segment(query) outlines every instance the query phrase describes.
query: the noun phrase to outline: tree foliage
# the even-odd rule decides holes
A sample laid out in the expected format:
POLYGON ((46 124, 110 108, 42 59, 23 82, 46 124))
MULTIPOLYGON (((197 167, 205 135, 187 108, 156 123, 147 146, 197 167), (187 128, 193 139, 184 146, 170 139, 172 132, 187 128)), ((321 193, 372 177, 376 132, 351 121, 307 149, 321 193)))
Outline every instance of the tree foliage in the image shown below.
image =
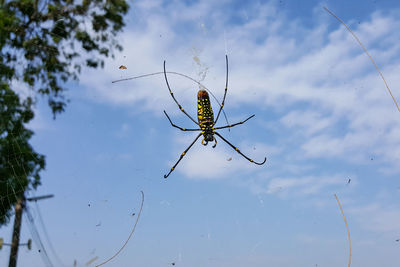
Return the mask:
POLYGON ((122 48, 115 39, 116 35, 124 27, 123 16, 128 10, 129 6, 125 0, 48 0, 44 1, 38 0, 18 0, 14 1, 0 0, 0 80, 8 82, 15 79, 22 81, 38 93, 48 96, 48 102, 54 115, 64 111, 67 101, 65 97, 65 89, 61 84, 71 79, 76 80, 83 65, 94 68, 104 65, 104 57, 112 56, 114 49, 121 50, 122 48))
POLYGON ((0 178, 0 225, 8 222, 11 215, 12 207, 16 202, 17 198, 21 198, 26 190, 36 188, 40 183, 40 179, 39 172, 45 168, 45 160, 43 155, 36 153, 28 142, 33 133, 31 130, 26 129, 24 125, 32 119, 34 115, 32 109, 32 99, 28 97, 25 101, 21 102, 18 96, 9 88, 8 84, 0 83, 0 178))
POLYGON ((65 85, 67 81, 77 80, 83 66, 92 68, 103 67, 105 57, 112 56, 115 50, 122 50, 116 39, 117 33, 121 31, 124 25, 123 16, 127 12, 130 5, 124 0, 0 0, 0 225, 8 222, 13 206, 18 198, 23 196, 25 190, 34 189, 40 184, 39 172, 45 168, 45 157, 35 152, 29 142, 33 133, 24 126, 35 116, 32 107, 38 95, 46 96, 54 117, 65 110, 68 100, 65 94, 66 90, 65 85), (25 85, 32 92, 32 96, 22 100, 17 92, 21 89, 13 88, 14 84, 25 85))

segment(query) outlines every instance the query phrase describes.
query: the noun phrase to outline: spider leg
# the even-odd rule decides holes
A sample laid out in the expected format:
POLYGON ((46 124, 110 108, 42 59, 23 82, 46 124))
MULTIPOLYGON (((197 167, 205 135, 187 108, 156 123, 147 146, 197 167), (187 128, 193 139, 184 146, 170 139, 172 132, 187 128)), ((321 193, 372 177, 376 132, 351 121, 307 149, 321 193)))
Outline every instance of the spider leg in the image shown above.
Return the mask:
POLYGON ((173 93, 170 87, 167 77, 165 64, 167 63, 164 60, 164 75, 166 82, 168 88, 171 95, 173 99, 176 103, 177 104, 179 109, 190 119, 196 124, 199 125, 198 122, 195 121, 182 107, 175 98, 173 93))
POLYGON ((226 83, 223 99, 219 110, 216 118, 214 124, 216 124, 220 115, 221 111, 223 108, 227 92, 228 88, 228 58, 226 54, 226 83))
POLYGON ((220 127, 213 128, 214 130, 228 128, 234 127, 234 126, 245 123, 246 121, 254 117, 255 116, 254 114, 252 115, 243 121, 230 125, 228 125, 220 127))
POLYGON ((241 155, 249 161, 258 165, 261 165, 265 163, 266 161, 266 157, 263 162, 259 163, 260 162, 255 162, 255 161, 249 158, 241 152, 238 148, 233 145, 223 137, 217 132, 214 133, 217 135, 224 141, 229 145, 241 155))
POLYGON ((173 167, 172 167, 168 173, 169 174, 164 175, 164 178, 167 178, 170 174, 175 168, 185 155, 189 150, 202 134, 200 132, 199 134, 195 139, 187 148, 180 156, 180 157, 173 167))
POLYGON ((209 141, 205 141, 205 144, 204 141, 205 139, 204 136, 201 142, 201 143, 203 146, 207 146, 208 142, 209 141))
POLYGON ((218 139, 214 138, 214 142, 215 142, 213 146, 211 147, 214 148, 215 148, 217 144, 217 140, 218 139))
POLYGON ((172 126, 181 130, 182 131, 201 131, 200 127, 199 129, 188 129, 180 127, 174 124, 164 109, 164 113, 172 126))

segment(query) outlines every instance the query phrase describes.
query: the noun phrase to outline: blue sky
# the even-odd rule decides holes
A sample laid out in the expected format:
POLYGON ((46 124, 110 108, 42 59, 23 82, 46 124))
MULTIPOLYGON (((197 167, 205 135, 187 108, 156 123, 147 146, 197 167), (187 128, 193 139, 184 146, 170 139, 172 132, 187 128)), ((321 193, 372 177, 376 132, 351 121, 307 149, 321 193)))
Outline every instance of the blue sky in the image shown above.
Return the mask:
MULTIPOLYGON (((396 98, 400 100, 400 46, 400 4, 396 1, 218 1, 134 1, 127 19, 127 27, 119 39, 125 50, 107 61, 104 69, 83 71, 79 82, 68 84, 70 101, 66 113, 53 120, 45 100, 39 101, 35 121, 29 125, 35 132, 33 142, 37 151, 46 155, 47 169, 42 174, 42 185, 34 195, 55 194, 54 199, 37 202, 58 259, 54 255, 41 231, 41 236, 54 266, 72 266, 74 259, 81 267, 97 256, 93 266, 112 256, 124 242, 135 222, 143 190, 145 197, 143 212, 135 233, 124 251, 106 266, 171 266, 172 261, 178 266, 277 266, 346 266, 349 258, 346 228, 334 195, 338 195, 347 218, 352 238, 352 266, 398 266, 400 243, 400 181, 400 116, 377 71, 348 31, 321 7, 327 6, 347 23, 366 46, 383 73, 396 98), (167 180, 163 177, 196 135, 171 128, 163 113, 165 109, 176 124, 189 129, 196 126, 180 112, 170 96, 162 75, 112 84, 112 80, 161 71, 164 59, 168 70, 183 73, 202 81, 218 99, 222 99, 225 82, 225 53, 229 56, 229 86, 225 109, 229 122, 234 123, 256 114, 251 120, 228 131, 220 130, 222 135, 254 160, 268 159, 264 166, 252 165, 219 139, 216 149, 196 143, 167 180), (126 66, 128 70, 119 70, 120 65, 126 66)), ((192 116, 196 116, 197 85, 186 79, 170 75, 169 82, 178 100, 192 116)), ((44 266, 36 245, 32 251, 22 248, 18 260, 21 266, 44 266)), ((31 237, 25 217, 22 229, 22 242, 31 237)), ((0 266, 8 263, 8 251, 7 247, 0 252, 0 266)), ((11 225, 0 229, 0 233, 7 241, 11 234, 11 225)), ((29 204, 30 209, 40 229, 37 205, 29 204)), ((221 127, 225 122, 222 116, 218 122, 221 127)))

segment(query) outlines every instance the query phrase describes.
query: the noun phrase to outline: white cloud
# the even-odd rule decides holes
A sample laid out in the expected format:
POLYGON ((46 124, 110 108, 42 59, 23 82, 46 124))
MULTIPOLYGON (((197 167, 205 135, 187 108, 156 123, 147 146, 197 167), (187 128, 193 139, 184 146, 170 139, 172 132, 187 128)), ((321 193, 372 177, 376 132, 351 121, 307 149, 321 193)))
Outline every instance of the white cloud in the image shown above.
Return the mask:
MULTIPOLYGON (((299 21, 287 18, 271 3, 264 4, 254 3, 241 12, 242 22, 233 24, 229 23, 231 13, 222 14, 212 1, 188 4, 177 1, 163 6, 157 0, 136 5, 128 30, 120 38, 125 50, 113 61, 108 61, 105 69, 100 76, 98 71, 89 71, 81 78, 82 84, 89 88, 90 96, 97 101, 132 108, 137 112, 149 111, 161 116, 163 108, 173 114, 178 112, 168 92, 162 75, 114 84, 109 82, 119 78, 161 71, 163 60, 167 59, 167 70, 181 72, 199 79, 193 51, 202 51, 196 54, 205 65, 209 66, 209 71, 204 83, 220 100, 225 82, 224 48, 228 48, 230 65, 229 74, 228 108, 236 108, 246 104, 279 112, 282 130, 291 129, 285 140, 280 140, 280 149, 286 153, 287 158, 295 158, 303 154, 308 159, 321 158, 347 161, 363 165, 370 155, 376 155, 381 163, 389 165, 381 171, 400 171, 393 166, 398 165, 400 139, 400 124, 397 113, 381 79, 368 58, 349 32, 321 9, 315 9, 315 27, 306 27, 299 21), (128 67, 127 72, 117 69, 122 64, 128 67), (289 145, 294 138, 297 143, 296 149, 289 145), (330 25, 334 25, 334 31, 328 31, 330 25)), ((400 83, 398 73, 400 68, 398 44, 400 37, 396 30, 400 20, 393 14, 383 14, 376 12, 369 20, 350 25, 377 61, 392 88, 398 88, 400 83)), ((183 172, 189 176, 202 173, 204 177, 221 176, 237 169, 241 169, 240 165, 225 161, 231 156, 229 149, 208 151, 194 147, 180 165, 183 172), (214 168, 204 168, 211 163, 214 168)), ((171 86, 179 101, 191 114, 195 114, 195 97, 197 86, 190 81, 169 75, 171 86)), ((304 161, 285 162, 287 166, 302 165, 304 161)), ((395 96, 400 96, 399 92, 394 92, 395 96)), ((219 7, 226 3, 220 2, 219 7)))
POLYGON ((129 123, 123 123, 118 131, 115 133, 117 137, 122 138, 126 137, 130 135, 132 131, 131 127, 129 123))
POLYGON ((47 114, 43 115, 42 111, 39 108, 35 107, 33 109, 35 114, 34 119, 29 122, 27 126, 28 128, 34 130, 32 131, 37 132, 41 130, 49 130, 54 129, 50 122, 49 124, 47 114))
MULTIPOLYGON (((201 145, 202 136, 200 137, 179 164, 176 170, 183 173, 188 177, 194 179, 221 179, 226 177, 231 174, 235 174, 246 171, 247 172, 254 172, 261 167, 250 163, 220 139, 221 138, 216 137, 218 142, 216 148, 211 148, 214 143, 210 143, 206 146, 201 145)), ((168 163, 172 166, 178 160, 180 155, 189 145, 194 139, 196 135, 192 135, 189 137, 187 136, 181 139, 177 139, 180 149, 174 149, 175 160, 168 163)), ((260 153, 255 151, 249 147, 243 145, 238 147, 240 147, 242 152, 254 158, 256 158, 260 153)))
POLYGON ((206 147, 201 147, 201 145, 197 143, 197 147, 192 149, 194 150, 190 152, 190 157, 186 157, 186 162, 181 165, 181 170, 186 176, 190 178, 205 179, 213 179, 224 178, 230 173, 240 170, 240 163, 233 159, 229 161, 233 153, 229 153, 226 149, 223 150, 219 148, 212 149, 210 145, 206 147))
POLYGON ((284 196, 290 195, 292 196, 307 195, 312 195, 320 193, 326 188, 334 186, 343 185, 344 180, 343 175, 338 176, 329 177, 318 176, 320 177, 312 177, 314 176, 306 177, 284 178, 274 178, 270 180, 267 188, 265 193, 274 194, 278 193, 284 196))
POLYGON ((287 170, 285 164, 281 165, 277 170, 277 166, 267 166, 267 168, 260 171, 255 175, 249 176, 244 180, 238 182, 239 185, 248 187, 254 195, 259 195, 268 194, 277 196, 281 198, 290 199, 303 198, 309 198, 314 206, 319 207, 327 205, 320 197, 336 193, 343 190, 352 191, 358 186, 358 180, 355 174, 337 173, 331 175, 325 174, 318 175, 314 174, 309 174, 316 167, 312 166, 305 166, 302 170, 300 164, 289 165, 287 170), (347 183, 349 178, 351 178, 351 183, 347 183), (314 200, 311 198, 317 198, 314 200))
POLYGON ((294 128, 302 132, 300 133, 308 136, 326 130, 336 122, 330 117, 324 117, 323 114, 315 111, 305 110, 306 111, 301 110, 297 110, 289 113, 283 117, 280 120, 285 127, 294 128))
POLYGON ((328 157, 337 156, 343 154, 344 150, 344 146, 342 141, 341 139, 330 136, 329 136, 325 134, 313 138, 308 141, 301 147, 306 151, 306 155, 312 157, 328 157))
POLYGON ((387 206, 383 206, 377 203, 367 205, 353 208, 349 208, 348 211, 357 221, 363 228, 377 232, 383 232, 395 234, 397 235, 400 230, 400 207, 393 205, 387 206))

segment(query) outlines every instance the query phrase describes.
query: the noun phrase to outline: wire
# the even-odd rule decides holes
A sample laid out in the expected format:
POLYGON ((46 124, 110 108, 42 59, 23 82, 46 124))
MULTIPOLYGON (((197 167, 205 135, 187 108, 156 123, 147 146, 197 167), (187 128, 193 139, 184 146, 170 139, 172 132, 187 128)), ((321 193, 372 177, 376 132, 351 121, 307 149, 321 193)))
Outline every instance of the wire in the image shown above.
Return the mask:
POLYGON ((33 217, 30 212, 27 206, 27 204, 25 207, 24 214, 27 218, 29 223, 28 223, 32 237, 34 240, 39 249, 40 254, 46 266, 51 267, 53 267, 54 266, 50 260, 50 259, 42 242, 38 231, 34 223, 34 221, 33 217))
POLYGON ((52 253, 58 262, 61 266, 67 266, 61 260, 56 252, 52 243, 50 239, 46 228, 40 211, 39 206, 35 200, 35 205, 37 210, 38 216, 39 214, 39 221, 43 230, 45 237, 52 253))

